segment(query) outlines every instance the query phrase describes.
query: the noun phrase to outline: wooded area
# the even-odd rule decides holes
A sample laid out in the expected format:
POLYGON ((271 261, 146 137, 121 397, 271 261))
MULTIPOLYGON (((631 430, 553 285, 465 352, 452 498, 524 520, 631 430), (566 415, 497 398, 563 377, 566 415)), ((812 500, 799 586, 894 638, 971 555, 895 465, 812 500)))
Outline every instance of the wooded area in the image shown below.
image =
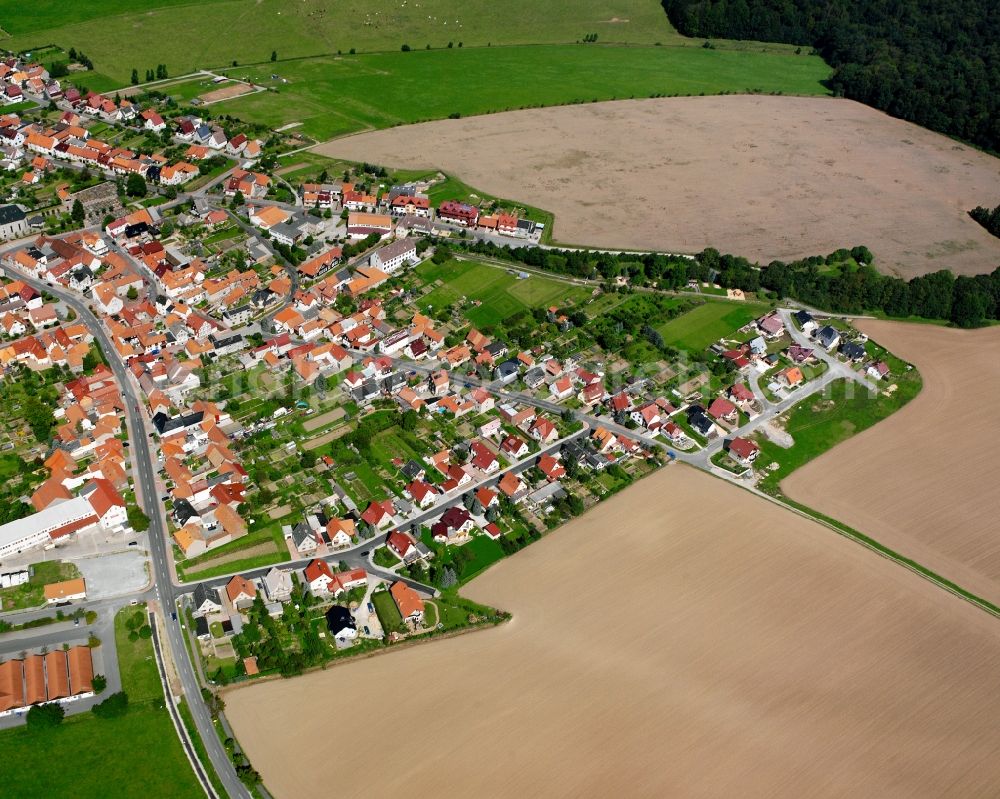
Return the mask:
POLYGON ((991 150, 1000 150, 1000 8, 994 0, 887 0, 881 4, 855 0, 661 0, 672 23, 683 35, 701 38, 715 37, 812 45, 835 70, 830 84, 834 92, 883 110, 892 115, 961 138, 991 150))

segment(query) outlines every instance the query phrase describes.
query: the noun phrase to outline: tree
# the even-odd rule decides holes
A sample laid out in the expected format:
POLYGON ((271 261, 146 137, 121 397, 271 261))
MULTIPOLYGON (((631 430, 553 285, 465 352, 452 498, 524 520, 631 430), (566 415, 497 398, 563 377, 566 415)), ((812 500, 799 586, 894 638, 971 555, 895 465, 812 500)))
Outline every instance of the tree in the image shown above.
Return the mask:
POLYGON ((402 53, 403 52, 409 52, 411 49, 409 45, 404 43, 401 48, 402 53))
POLYGON ((416 429, 418 419, 418 415, 416 411, 412 409, 408 409, 403 415, 400 423, 403 430, 412 431, 416 429))
POLYGON ((148 516, 144 513, 142 509, 135 505, 130 505, 127 509, 127 517, 129 525, 137 532, 144 532, 149 529, 150 522, 148 516))
POLYGON ((107 681, 104 675, 96 674, 92 680, 92 687, 95 694, 100 694, 107 688, 107 681))
POLYGON ((277 54, 275 50, 272 50, 271 56, 270 57, 270 61, 272 62, 276 62, 277 58, 277 54))
POLYGON ((245 197, 241 191, 237 191, 234 196, 231 204, 234 209, 241 207, 245 204, 245 197))
POLYGON ((131 301, 135 301, 138 297, 138 291, 134 285, 128 288, 126 295, 127 299, 131 301))
POLYGON ((131 76, 130 81, 132 85, 137 85, 139 82, 138 70, 134 67, 131 72, 131 76))
POLYGON ((65 711, 62 705, 58 703, 47 703, 49 704, 35 705, 30 708, 26 716, 26 723, 29 728, 38 729, 51 729, 62 723, 65 715, 65 711))
POLYGON ((128 710, 128 696, 126 692, 119 691, 109 696, 103 701, 93 707, 92 711, 95 717, 102 718, 117 718, 125 715, 128 710))
POLYGON ((147 185, 145 179, 140 175, 136 173, 132 173, 127 177, 125 190, 127 195, 133 197, 145 197, 147 193, 147 185))
POLYGON ((75 199, 71 211, 71 217, 77 226, 82 226, 85 221, 85 210, 82 203, 79 199, 75 199))

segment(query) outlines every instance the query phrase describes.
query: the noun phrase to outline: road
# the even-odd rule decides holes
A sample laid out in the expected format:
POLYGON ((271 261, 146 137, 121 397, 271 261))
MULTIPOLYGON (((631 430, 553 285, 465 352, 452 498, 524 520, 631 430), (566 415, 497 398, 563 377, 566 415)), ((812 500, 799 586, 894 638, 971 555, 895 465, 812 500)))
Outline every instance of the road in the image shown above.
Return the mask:
MULTIPOLYGON (((155 589, 154 594, 164 612, 173 611, 174 607, 170 563, 172 556, 167 544, 167 534, 156 489, 156 462, 146 434, 141 402, 137 396, 132 378, 117 354, 105 329, 93 312, 78 296, 59 286, 53 286, 29 277, 9 267, 0 266, 10 277, 23 280, 38 291, 45 291, 55 296, 76 312, 79 321, 85 325, 102 351, 119 384, 125 406, 133 464, 137 474, 136 498, 150 520, 148 535, 155 589)), ((212 764, 230 796, 239 799, 249 799, 249 793, 237 776, 230 760, 214 730, 206 704, 200 700, 201 692, 190 659, 184 645, 179 624, 165 624, 167 649, 175 666, 184 694, 190 698, 189 704, 197 728, 212 764)))

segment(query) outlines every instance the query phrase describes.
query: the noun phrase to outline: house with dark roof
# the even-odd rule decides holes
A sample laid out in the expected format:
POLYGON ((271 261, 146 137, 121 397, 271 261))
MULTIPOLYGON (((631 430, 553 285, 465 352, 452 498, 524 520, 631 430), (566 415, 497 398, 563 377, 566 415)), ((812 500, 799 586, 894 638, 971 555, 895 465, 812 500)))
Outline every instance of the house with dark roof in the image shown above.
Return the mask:
POLYGON ((826 325, 814 333, 814 339, 825 349, 829 350, 835 347, 839 344, 841 339, 840 332, 835 328, 830 325, 826 325))
POLYGON ((339 641, 345 641, 354 640, 357 636, 357 623, 353 615, 348 608, 338 605, 333 605, 325 614, 327 626, 333 637, 339 641))
POLYGON ((864 359, 866 355, 865 347, 861 343, 854 341, 849 341, 845 340, 840 345, 838 349, 839 354, 851 361, 857 363, 864 359))

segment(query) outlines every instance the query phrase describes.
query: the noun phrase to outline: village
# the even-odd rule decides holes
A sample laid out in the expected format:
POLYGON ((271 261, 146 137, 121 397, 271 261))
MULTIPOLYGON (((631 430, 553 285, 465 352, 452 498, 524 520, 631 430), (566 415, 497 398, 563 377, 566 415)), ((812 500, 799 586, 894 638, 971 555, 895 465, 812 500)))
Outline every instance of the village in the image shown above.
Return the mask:
MULTIPOLYGON (((795 445, 779 426, 782 413, 839 379, 876 393, 904 368, 838 319, 774 305, 732 327, 692 360, 642 365, 603 345, 591 329, 607 313, 632 301, 627 278, 609 284, 564 280, 475 255, 464 246, 477 241, 510 248, 540 245, 545 226, 514 206, 431 196, 436 178, 384 183, 385 169, 357 164, 336 181, 320 166, 281 176, 268 143, 179 112, 165 120, 158 109, 60 88, 40 66, 9 61, 0 65, 7 101, 49 103, 45 123, 0 115, 1 169, 22 175, 0 212, 2 286, 0 364, 6 385, 43 381, 47 403, 33 444, 24 421, 2 446, 27 503, 0 527, 0 559, 11 580, 4 609, 30 608, 39 599, 44 563, 64 562, 57 575, 83 581, 73 564, 80 553, 151 557, 196 644, 198 674, 213 684, 311 668, 335 657, 503 619, 503 613, 462 600, 457 590, 480 572, 669 461, 679 460, 752 485, 780 465, 781 449, 795 445), (124 134, 131 148, 111 145, 124 134)), ((681 307, 661 305, 666 319, 711 308, 720 288, 693 282, 681 307)), ((0 713, 18 713, 32 703, 10 692, 0 713)), ((103 598, 109 573, 89 581, 103 598)))

